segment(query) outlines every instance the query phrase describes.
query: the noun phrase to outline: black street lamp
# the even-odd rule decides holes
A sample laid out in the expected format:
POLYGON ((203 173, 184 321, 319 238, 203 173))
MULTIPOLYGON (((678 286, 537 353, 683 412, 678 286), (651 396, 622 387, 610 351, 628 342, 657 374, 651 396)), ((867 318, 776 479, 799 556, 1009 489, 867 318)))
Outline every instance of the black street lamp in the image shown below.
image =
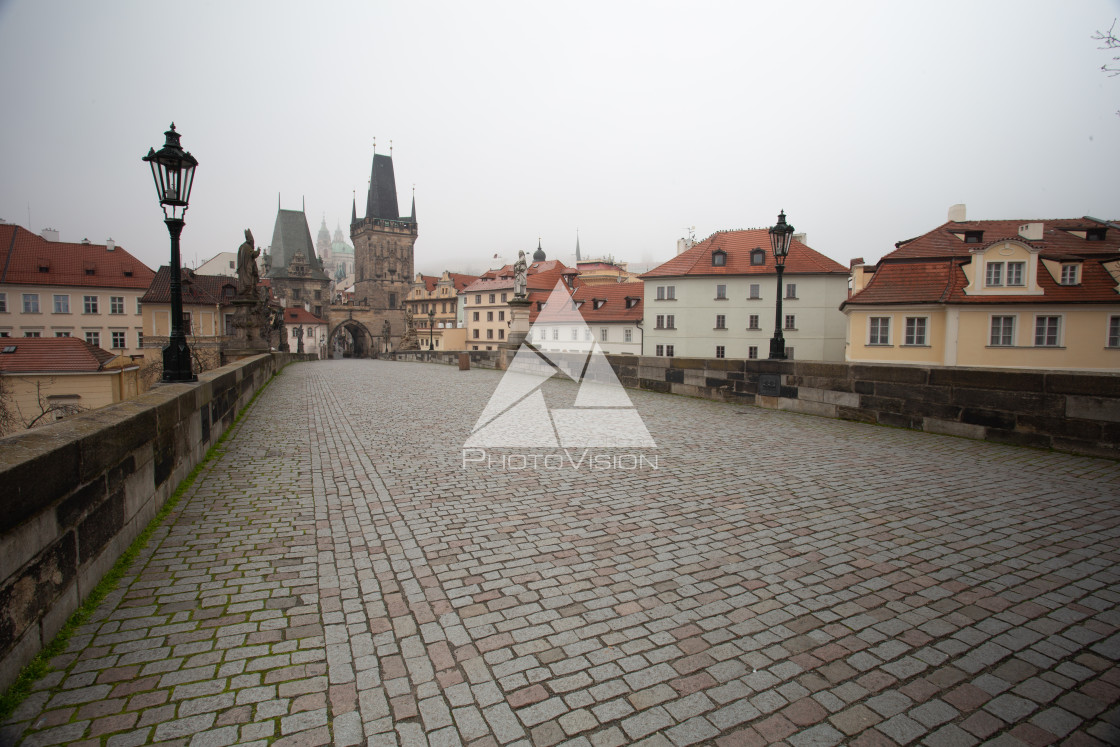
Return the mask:
POLYGON ((777 224, 769 229, 769 234, 777 271, 777 291, 775 332, 770 344, 769 359, 786 360, 785 344, 782 329, 783 320, 782 316, 783 276, 784 266, 795 227, 786 223, 784 209, 779 215, 777 224))
POLYGON ((429 321, 430 338, 429 349, 430 351, 434 350, 434 319, 435 317, 434 304, 432 304, 429 309, 428 313, 429 321))
POLYGON ((157 152, 153 149, 142 159, 150 164, 159 200, 163 210, 171 241, 171 272, 170 281, 171 303, 171 327, 168 346, 163 349, 163 382, 197 381, 197 376, 192 372, 191 356, 183 329, 179 238, 184 225, 184 216, 188 206, 197 160, 188 152, 183 151, 179 143, 180 135, 172 122, 170 129, 164 133, 166 137, 165 145, 157 152))

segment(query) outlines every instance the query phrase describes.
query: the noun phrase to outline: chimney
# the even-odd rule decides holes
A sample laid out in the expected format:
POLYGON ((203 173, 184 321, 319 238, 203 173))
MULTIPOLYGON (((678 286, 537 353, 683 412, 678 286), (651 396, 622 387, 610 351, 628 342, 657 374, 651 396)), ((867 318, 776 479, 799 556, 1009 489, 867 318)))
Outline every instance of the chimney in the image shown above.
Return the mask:
POLYGON ((953 205, 949 208, 948 215, 948 220, 952 222, 964 222, 967 220, 966 215, 966 205, 962 203, 953 205))
POLYGON ((105 243, 106 249, 107 251, 111 252, 115 250, 116 246, 115 242, 112 238, 108 238, 105 243))
POLYGON ((42 237, 48 241, 55 242, 59 242, 59 232, 57 229, 49 228, 44 228, 40 234, 42 237))
POLYGON ((807 233, 803 232, 794 233, 792 238, 797 241, 804 245, 808 246, 807 241, 807 233))
POLYGON ((80 242, 84 245, 91 245, 91 241, 87 238, 89 237, 84 237, 80 242))
POLYGON ((861 257, 851 259, 849 265, 850 269, 852 269, 863 264, 865 260, 861 257))
POLYGON ((1018 229, 1019 236, 1030 241, 1041 241, 1043 237, 1044 222, 1033 222, 1020 225, 1018 229))
POLYGON ((678 255, 686 251, 694 246, 696 242, 694 240, 686 238, 681 238, 677 240, 677 253, 678 255))

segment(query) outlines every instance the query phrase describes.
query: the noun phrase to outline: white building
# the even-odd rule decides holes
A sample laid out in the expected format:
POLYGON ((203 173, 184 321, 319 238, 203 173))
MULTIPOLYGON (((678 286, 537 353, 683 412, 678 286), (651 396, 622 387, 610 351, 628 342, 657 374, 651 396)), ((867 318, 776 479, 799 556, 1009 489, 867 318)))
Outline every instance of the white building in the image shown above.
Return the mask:
MULTIPOLYGON (((643 355, 709 358, 766 358, 775 329, 777 278, 767 228, 718 232, 642 276, 644 283, 643 355)), ((783 277, 782 324, 788 358, 830 361, 843 361, 847 319, 838 307, 847 297, 848 269, 819 253, 795 238, 791 243, 783 277)))
MULTIPOLYGON (((530 341, 538 348, 545 351, 558 351, 583 352, 590 349, 590 342, 596 342, 603 353, 641 355, 642 344, 643 284, 638 282, 628 283, 614 283, 608 284, 580 284, 571 295, 570 309, 555 313, 537 313, 530 334, 530 341)), ((548 304, 555 303, 550 295, 548 304)))

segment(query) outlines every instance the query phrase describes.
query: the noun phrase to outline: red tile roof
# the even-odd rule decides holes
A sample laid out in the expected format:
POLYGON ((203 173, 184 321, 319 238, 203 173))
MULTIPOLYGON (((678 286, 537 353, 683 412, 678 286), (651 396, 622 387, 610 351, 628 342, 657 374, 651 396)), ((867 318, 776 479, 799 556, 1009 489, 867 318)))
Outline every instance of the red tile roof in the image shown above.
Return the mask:
MULTIPOLYGON (((181 285, 183 305, 229 305, 237 293, 237 279, 229 276, 200 275, 187 268, 181 268, 181 285)), ((141 304, 154 303, 171 303, 170 285, 171 273, 169 266, 161 266, 141 300, 141 304)))
POLYGON ((610 284, 582 285, 572 294, 575 301, 584 301, 579 310, 586 323, 607 322, 636 322, 642 320, 643 312, 644 283, 616 283, 610 284), (636 299, 637 303, 628 308, 627 298, 636 299), (596 309, 596 300, 604 302, 596 309))
MULTIPOLYGON (((548 260, 541 262, 532 262, 527 268, 526 279, 527 289, 550 292, 563 273, 576 271, 568 267, 558 260, 548 260)), ((464 293, 492 292, 496 290, 513 288, 514 273, 513 265, 505 265, 504 267, 484 273, 479 279, 462 289, 464 293)))
POLYGON ((291 307, 284 310, 284 322, 287 324, 301 324, 326 325, 325 321, 317 317, 313 314, 302 307, 291 307))
POLYGON ((115 359, 117 355, 89 344, 80 338, 71 337, 67 338, 0 338, 0 373, 94 372, 104 370, 104 364, 115 359), (14 348, 13 352, 4 352, 10 348, 14 348))
POLYGON ((0 283, 146 289, 156 273, 118 245, 110 251, 106 245, 50 241, 19 226, 11 224, 0 224, 0 283))
POLYGON ((974 251, 1003 240, 1016 240, 1041 249, 1042 256, 1049 258, 1072 258, 1103 253, 1120 253, 1120 230, 1086 218, 1064 219, 986 220, 957 222, 949 221, 923 235, 898 243, 895 250, 884 257, 881 261, 917 258, 948 257, 967 257, 974 251), (1031 223, 1043 223, 1043 239, 1035 241, 1024 240, 1019 234, 1019 227, 1031 223), (1070 232, 1105 228, 1105 241, 1089 241, 1070 232), (962 236, 968 231, 982 231, 981 243, 966 244, 962 236))
MULTIPOLYGON (((660 277, 774 274, 775 270, 768 229, 767 228, 717 232, 684 252, 640 276, 644 279, 660 277), (763 250, 764 265, 751 265, 751 253, 755 248, 763 250), (726 265, 713 267, 713 253, 722 249, 726 254, 726 265)), ((848 269, 797 240, 792 240, 785 265, 785 274, 848 273, 848 269)))
MULTIPOLYGON (((462 290, 475 281, 479 279, 479 276, 470 275, 459 273, 448 273, 449 277, 456 291, 462 290)), ((430 292, 435 291, 442 276, 426 275, 420 274, 426 290, 430 292)))

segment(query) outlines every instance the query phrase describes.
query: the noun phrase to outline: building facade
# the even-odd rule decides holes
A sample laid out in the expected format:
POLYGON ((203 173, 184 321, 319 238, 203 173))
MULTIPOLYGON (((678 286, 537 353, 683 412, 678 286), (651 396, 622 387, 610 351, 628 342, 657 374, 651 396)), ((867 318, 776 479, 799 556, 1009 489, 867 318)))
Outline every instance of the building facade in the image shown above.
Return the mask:
POLYGON ((0 337, 76 337, 117 354, 141 355, 143 328, 140 301, 155 275, 152 270, 115 243, 98 244, 61 242, 37 235, 13 224, 0 224, 0 337))
POLYGON ((852 268, 853 295, 842 306, 848 325, 847 360, 945 366, 1087 370, 1120 370, 1120 224, 1092 218, 1052 220, 966 220, 960 205, 954 219, 919 237, 900 243, 873 268, 860 265, 852 268))
POLYGON ((320 359, 325 359, 328 353, 327 348, 327 341, 328 326, 327 322, 317 317, 302 307, 284 308, 284 323, 290 352, 299 352, 299 342, 302 337, 302 352, 310 354, 318 354, 320 359))
MULTIPOLYGON (((643 354, 652 356, 718 358, 767 358, 775 327, 777 276, 767 228, 717 232, 644 275, 643 354)), ((796 239, 792 239, 783 274, 781 325, 788 358, 829 361, 843 361, 846 319, 838 309, 848 294, 848 269, 796 239)))
POLYGON ((71 336, 67 338, 11 338, 0 343, 0 385, 6 394, 0 402, 0 435, 64 419, 76 414, 137 396, 142 388, 138 373, 141 367, 128 356, 115 354, 71 336))
POLYGON ((479 278, 475 276, 445 271, 439 276, 431 276, 418 273, 405 300, 412 315, 422 349, 463 350, 466 342, 466 331, 459 323, 460 292, 479 278), (429 316, 429 311, 434 312, 433 317, 429 316))
POLYGON ((579 284, 571 294, 572 310, 571 314, 549 315, 556 323, 544 324, 540 315, 535 317, 529 339, 535 347, 547 351, 585 352, 593 341, 606 354, 642 355, 643 282, 600 284, 582 284, 582 274, 578 279, 579 284))
MULTIPOLYGON (((222 341, 233 335, 234 301, 237 291, 237 279, 232 277, 201 275, 187 268, 181 268, 181 277, 183 327, 194 361, 196 372, 219 367, 222 341)), ((169 266, 161 266, 142 300, 145 355, 151 359, 160 359, 162 349, 168 344, 171 325, 171 299, 170 284, 171 272, 169 266)))
POLYGON ((277 216, 265 274, 270 281, 273 294, 284 307, 302 306, 321 319, 328 313, 330 304, 330 282, 315 251, 304 211, 279 209, 277 216))
MULTIPOLYGON (((462 308, 467 332, 465 344, 469 350, 494 350, 506 342, 511 322, 509 301, 514 298, 514 265, 506 265, 500 268, 489 271, 462 290, 462 308)), ((532 262, 527 266, 526 287, 531 304, 530 321, 534 320, 557 282, 562 280, 566 275, 570 278, 575 276, 575 271, 558 260, 548 260, 538 245, 532 262)))
POLYGON ((414 274, 414 247, 418 234, 414 198, 410 217, 399 215, 392 156, 374 154, 365 217, 358 220, 355 203, 352 215, 351 234, 354 250, 354 303, 393 312, 392 319, 403 320, 402 305, 411 287, 414 274))

